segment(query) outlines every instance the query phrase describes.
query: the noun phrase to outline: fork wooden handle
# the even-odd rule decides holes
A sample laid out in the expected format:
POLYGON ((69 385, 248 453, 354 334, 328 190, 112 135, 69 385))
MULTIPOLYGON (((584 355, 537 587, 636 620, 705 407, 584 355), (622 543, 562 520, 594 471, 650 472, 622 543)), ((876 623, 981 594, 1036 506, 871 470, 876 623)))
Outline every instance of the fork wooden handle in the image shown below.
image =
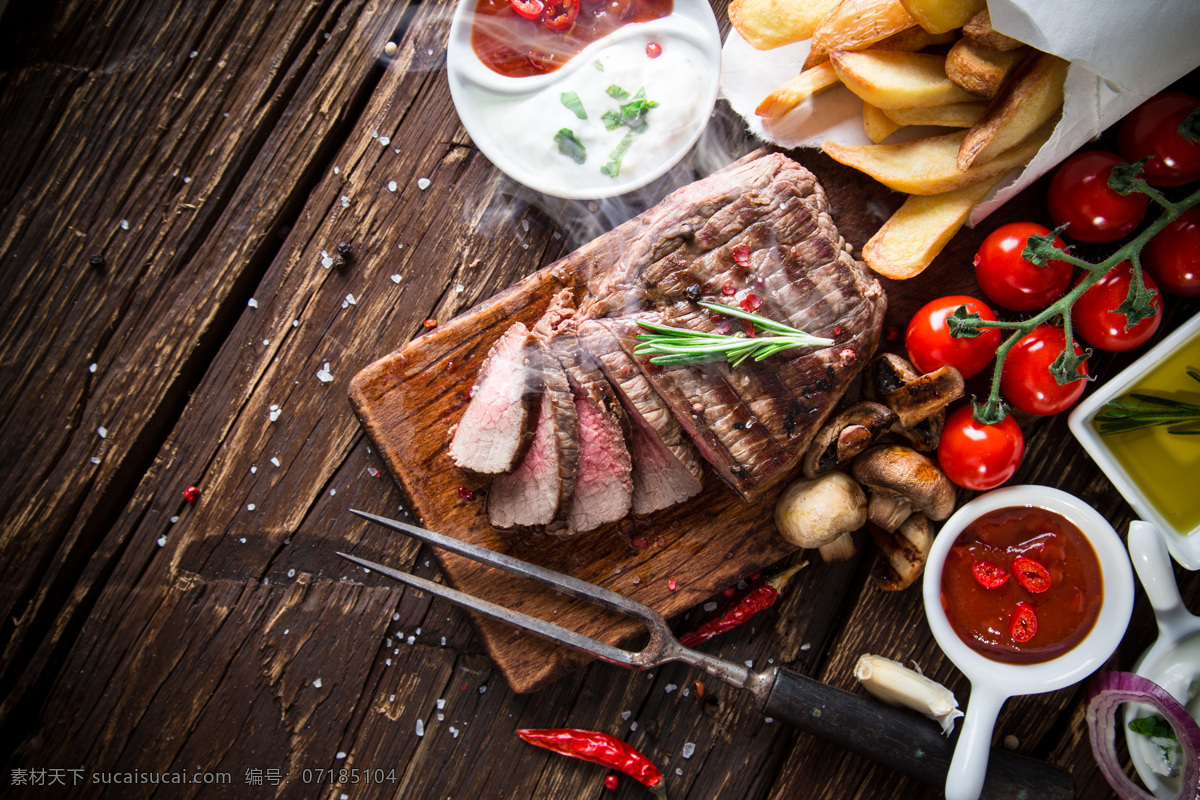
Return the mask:
MULTIPOLYGON (((929 720, 914 713, 827 685, 806 676, 777 667, 765 697, 763 711, 766 715, 785 721, 797 728, 928 784, 942 788, 945 784, 957 736, 947 737, 929 720)), ((1074 781, 1069 773, 1048 763, 999 749, 993 749, 990 754, 987 775, 981 798, 1024 798, 1028 800, 1070 800, 1075 797, 1074 781)))

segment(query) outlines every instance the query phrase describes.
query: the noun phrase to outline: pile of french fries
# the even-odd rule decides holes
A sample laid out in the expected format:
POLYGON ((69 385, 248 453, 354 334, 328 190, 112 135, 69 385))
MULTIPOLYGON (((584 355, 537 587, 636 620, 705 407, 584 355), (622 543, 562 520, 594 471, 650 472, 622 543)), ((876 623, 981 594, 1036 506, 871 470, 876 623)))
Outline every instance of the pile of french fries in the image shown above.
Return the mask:
POLYGON ((872 145, 855 146, 826 142, 822 149, 834 159, 866 173, 887 186, 911 195, 865 246, 862 259, 876 272, 892 279, 907 279, 922 272, 966 221, 972 209, 1006 173, 1027 163, 1047 140, 1061 112, 1067 62, 1001 34, 992 27, 985 0, 732 0, 729 9, 731 23, 752 47, 768 49, 808 39, 810 51, 798 74, 768 95, 755 110, 764 119, 779 119, 814 95, 841 84, 863 100, 863 128, 872 145), (883 141, 904 126, 945 126, 947 133, 890 144, 883 141))

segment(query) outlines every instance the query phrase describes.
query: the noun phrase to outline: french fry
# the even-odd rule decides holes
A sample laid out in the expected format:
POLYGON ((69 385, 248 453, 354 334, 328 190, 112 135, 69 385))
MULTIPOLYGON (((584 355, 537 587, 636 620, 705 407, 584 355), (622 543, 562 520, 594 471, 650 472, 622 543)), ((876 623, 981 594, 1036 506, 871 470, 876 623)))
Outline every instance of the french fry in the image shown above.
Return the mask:
POLYGON ((863 103, 863 123, 864 131, 869 139, 875 143, 880 143, 902 126, 891 118, 882 110, 868 103, 863 103))
POLYGON ((989 99, 996 95, 1007 76, 1030 51, 1028 47, 1005 51, 984 48, 964 38, 955 43, 946 55, 945 70, 949 79, 971 95, 983 99, 989 99))
POLYGON ((811 38, 817 27, 833 8, 839 0, 732 0, 729 5, 728 13, 731 24, 750 45, 761 50, 769 49, 811 38))
POLYGON ((832 52, 830 57, 839 78, 849 89, 865 101, 882 109, 924 107, 970 101, 974 99, 946 76, 944 56, 934 54, 874 50, 858 51, 839 51, 832 52))
POLYGON ((960 148, 956 164, 963 170, 1000 158, 1008 149, 1041 127, 1061 110, 1064 99, 1064 83, 1068 65, 1067 61, 1049 54, 1039 53, 1019 69, 990 107, 988 114, 968 130, 960 148))
POLYGON ((1003 51, 1012 50, 1023 46, 1022 42, 997 31, 992 27, 989 10, 984 9, 963 25, 963 36, 968 40, 982 47, 1003 51))
POLYGON ((932 33, 943 33, 961 27, 978 13, 986 8, 986 0, 901 0, 906 9, 917 21, 922 28, 932 33))
POLYGON ((892 35, 916 26, 916 20, 904 9, 899 0, 841 0, 821 22, 811 37, 809 52, 802 69, 808 69, 829 59, 829 54, 835 50, 859 50, 864 49, 892 35))
POLYGON ((824 91, 838 84, 839 80, 831 62, 827 61, 815 67, 803 71, 776 89, 761 102, 756 109, 756 115, 768 119, 776 119, 781 118, 809 97, 824 91))
POLYGON ((958 128, 969 128, 977 123, 987 112, 989 104, 983 100, 924 108, 883 109, 883 113, 899 126, 924 125, 958 128))
POLYGON ((1000 179, 997 177, 966 186, 950 192, 928 196, 910 196, 871 238, 862 251, 863 260, 876 273, 891 279, 904 280, 920 274, 933 260, 965 222, 971 211, 1000 179))
POLYGON ((1049 137, 1054 125, 1049 122, 1034 134, 987 163, 974 165, 966 171, 957 168, 957 154, 967 134, 966 130, 895 144, 845 145, 826 141, 821 148, 835 161, 862 171, 894 190, 917 195, 932 195, 951 191, 995 178, 1028 162, 1049 137))
POLYGON ((950 32, 939 34, 932 34, 915 25, 887 37, 872 45, 870 49, 916 52, 932 46, 951 44, 958 38, 954 32, 950 32))

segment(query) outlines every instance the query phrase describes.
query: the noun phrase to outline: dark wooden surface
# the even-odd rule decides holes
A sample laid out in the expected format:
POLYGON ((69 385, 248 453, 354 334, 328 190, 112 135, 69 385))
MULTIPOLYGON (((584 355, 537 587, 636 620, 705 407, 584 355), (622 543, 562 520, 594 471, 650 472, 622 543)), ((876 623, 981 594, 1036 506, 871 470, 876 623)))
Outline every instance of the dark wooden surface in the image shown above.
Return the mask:
MULTIPOLYGON (((603 769, 546 754, 519 741, 516 729, 559 725, 601 729, 623 736, 663 766, 674 798, 912 798, 941 794, 761 716, 747 696, 676 664, 644 674, 593 663, 530 695, 510 691, 465 616, 440 601, 345 566, 335 551, 351 550, 430 577, 439 574, 429 552, 352 516, 351 507, 404 518, 410 505, 354 416, 347 395, 352 375, 423 332, 426 318, 444 323, 657 201, 670 190, 753 149, 721 109, 690 162, 627 202, 575 203, 535 195, 504 178, 472 147, 453 110, 443 70, 450 4, 359 1, 95 2, 10 3, 0 21, 0 533, 0 720, 5 769, 0 794, 13 797, 352 797, 461 798, 642 797, 632 780, 606 795, 603 769), (227 785, 106 786, 106 775, 131 772, 226 773, 227 785), (342 268, 321 265, 342 241, 355 256, 342 268), (190 484, 202 490, 194 505, 182 499, 190 484), (13 785, 40 776, 46 787, 13 785)), ((734 662, 779 663, 853 692, 852 664, 866 651, 917 664, 968 700, 968 686, 931 640, 916 590, 884 595, 866 580, 870 550, 854 563, 806 568, 778 607, 708 648, 734 662)), ((1071 770, 1081 798, 1112 796, 1093 764, 1078 687, 1006 703, 996 737, 1015 736, 1017 750, 1071 770)), ((1021 420, 1030 449, 1016 481, 1053 484, 1086 498, 1124 532, 1132 512, 1076 445, 1062 417, 1021 420)), ((920 299, 974 286, 969 257, 986 231, 1004 220, 1045 217, 1040 184, 1006 206, 979 230, 962 232, 924 277, 890 288, 889 324, 900 327, 920 299)), ((814 153, 794 154, 823 180, 843 235, 858 248, 902 198, 814 153)), ((1140 590, 1133 623, 1111 666, 1128 669, 1154 636, 1153 620, 1140 590)), ((1198 311, 1197 303, 1168 299, 1165 332, 1198 311)), ((1134 358, 1098 355, 1092 368, 1102 381, 1134 358)), ((1178 571, 1186 600, 1200 606, 1200 579, 1178 571)))

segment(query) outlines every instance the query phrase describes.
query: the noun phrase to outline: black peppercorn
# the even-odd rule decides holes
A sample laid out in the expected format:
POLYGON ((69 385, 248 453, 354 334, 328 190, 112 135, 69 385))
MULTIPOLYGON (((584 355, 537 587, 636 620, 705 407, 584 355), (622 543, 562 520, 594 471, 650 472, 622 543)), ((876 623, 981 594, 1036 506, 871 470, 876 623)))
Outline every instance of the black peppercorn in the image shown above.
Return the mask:
POLYGON ((106 260, 102 254, 97 253, 91 256, 88 261, 88 265, 96 269, 103 269, 106 265, 106 260))
POLYGON ((699 284, 693 284, 688 286, 685 292, 686 297, 691 301, 696 302, 700 300, 702 295, 702 291, 699 284))
POLYGON ((336 247, 337 253, 347 262, 353 261, 353 249, 349 242, 340 242, 336 247))

